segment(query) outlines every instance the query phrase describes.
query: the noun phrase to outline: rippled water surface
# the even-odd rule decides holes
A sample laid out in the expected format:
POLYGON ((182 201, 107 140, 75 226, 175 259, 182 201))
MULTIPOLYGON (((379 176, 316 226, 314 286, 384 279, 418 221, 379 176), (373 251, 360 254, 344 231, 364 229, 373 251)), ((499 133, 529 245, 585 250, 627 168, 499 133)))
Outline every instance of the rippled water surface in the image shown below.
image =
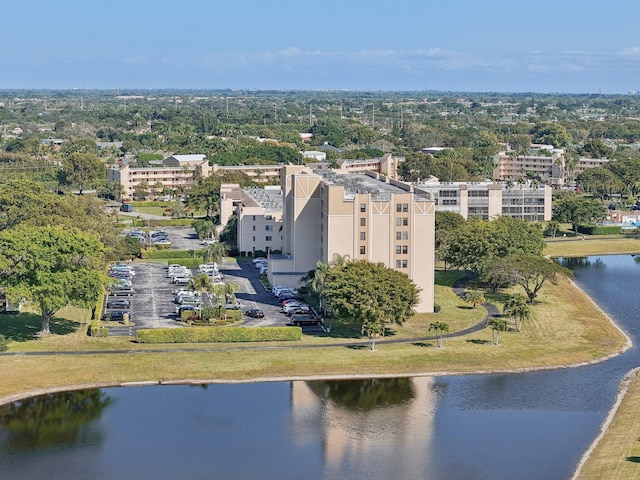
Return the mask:
MULTIPOLYGON (((329 382, 284 382, 234 385, 168 386, 104 389, 54 395, 14 404, 0 411, 0 479, 176 479, 509 479, 567 479, 598 430, 614 400, 620 381, 627 371, 638 365, 638 351, 635 347, 627 353, 600 364, 570 369, 514 375, 485 375, 329 382)), ((640 279, 640 266, 632 256, 612 256, 567 262, 576 271, 576 281, 637 341, 639 304, 634 289, 640 279)))

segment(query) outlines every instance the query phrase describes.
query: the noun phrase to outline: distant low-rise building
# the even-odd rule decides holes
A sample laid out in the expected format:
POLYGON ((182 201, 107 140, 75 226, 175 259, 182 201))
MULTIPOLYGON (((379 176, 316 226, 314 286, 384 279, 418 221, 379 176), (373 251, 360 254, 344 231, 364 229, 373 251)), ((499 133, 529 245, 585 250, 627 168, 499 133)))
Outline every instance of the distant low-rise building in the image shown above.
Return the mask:
POLYGON ((531 182, 508 184, 504 182, 426 182, 416 184, 415 189, 431 196, 435 203, 436 211, 449 211, 457 213, 466 218, 474 217, 490 220, 503 216, 518 218, 527 221, 550 221, 552 214, 552 189, 547 185, 536 182, 531 182))

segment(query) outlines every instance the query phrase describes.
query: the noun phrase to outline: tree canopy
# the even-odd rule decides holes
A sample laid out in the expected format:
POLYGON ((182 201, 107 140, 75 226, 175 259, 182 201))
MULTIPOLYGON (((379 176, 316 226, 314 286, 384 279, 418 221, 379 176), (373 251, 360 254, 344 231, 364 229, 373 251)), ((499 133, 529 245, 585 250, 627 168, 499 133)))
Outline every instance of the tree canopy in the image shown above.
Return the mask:
POLYGON ((386 267, 381 263, 373 263, 361 260, 356 260, 332 266, 329 270, 324 289, 324 294, 332 306, 334 313, 349 318, 362 327, 364 334, 374 333, 385 334, 380 328, 392 323, 401 324, 413 315, 413 307, 419 302, 419 289, 409 278, 406 274, 386 267))
POLYGON ((578 226, 582 224, 592 224, 603 220, 606 215, 606 208, 603 203, 595 199, 583 195, 571 194, 555 199, 553 207, 553 219, 559 222, 563 222, 570 223, 574 232, 577 233, 578 226))
POLYGON ((447 243, 442 249, 441 257, 451 265, 461 268, 465 268, 478 273, 483 273, 493 259, 504 257, 515 253, 538 255, 542 253, 544 246, 544 241, 540 225, 509 217, 501 217, 492 221, 469 219, 460 227, 452 231, 447 238, 447 243))
POLYGON ((55 313, 68 304, 86 308, 93 307, 107 280, 103 272, 103 246, 94 235, 71 228, 59 226, 34 226, 22 224, 17 227, 0 232, 0 283, 8 299, 17 304, 24 300, 34 305, 42 314, 42 326, 40 334, 45 335, 49 334, 49 323, 55 313))

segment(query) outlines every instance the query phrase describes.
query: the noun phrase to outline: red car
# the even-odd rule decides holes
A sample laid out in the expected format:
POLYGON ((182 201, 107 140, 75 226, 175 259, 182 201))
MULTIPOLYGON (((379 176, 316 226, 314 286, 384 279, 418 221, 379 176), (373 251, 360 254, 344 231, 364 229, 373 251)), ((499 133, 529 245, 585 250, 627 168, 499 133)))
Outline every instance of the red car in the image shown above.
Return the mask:
POLYGON ((264 313, 261 309, 257 308, 253 308, 246 311, 245 314, 246 315, 250 317, 257 318, 262 318, 264 317, 264 313))

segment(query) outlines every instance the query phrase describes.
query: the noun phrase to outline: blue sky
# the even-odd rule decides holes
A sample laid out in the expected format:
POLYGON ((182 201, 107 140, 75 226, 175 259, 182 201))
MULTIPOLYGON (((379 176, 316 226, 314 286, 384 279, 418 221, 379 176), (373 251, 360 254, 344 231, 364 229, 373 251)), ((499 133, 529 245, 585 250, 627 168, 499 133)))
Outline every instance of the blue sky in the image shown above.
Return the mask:
POLYGON ((321 2, 282 0, 180 0, 112 0, 106 3, 81 0, 11 0, 0 10, 0 88, 41 88, 138 89, 142 88, 251 89, 441 90, 445 91, 504 92, 624 93, 640 89, 640 2, 636 0, 554 0, 521 1, 517 0, 325 0, 321 2))

